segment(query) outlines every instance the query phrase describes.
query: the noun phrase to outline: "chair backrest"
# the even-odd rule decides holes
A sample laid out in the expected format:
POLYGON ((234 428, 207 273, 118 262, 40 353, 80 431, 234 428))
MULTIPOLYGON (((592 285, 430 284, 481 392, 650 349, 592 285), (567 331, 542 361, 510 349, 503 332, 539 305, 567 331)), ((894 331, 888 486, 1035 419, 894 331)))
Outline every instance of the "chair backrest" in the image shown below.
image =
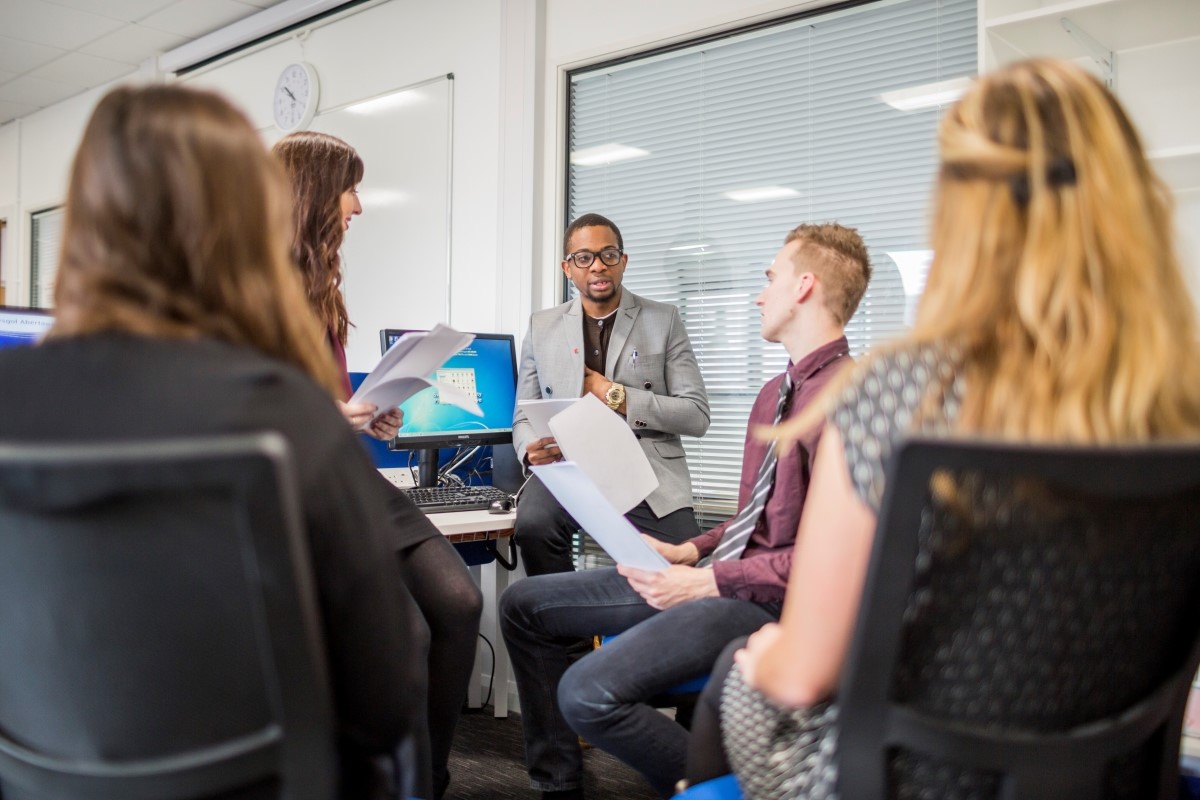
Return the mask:
POLYGON ((1175 797, 1178 790, 1178 746, 1186 693, 1200 658, 1200 444, 1081 448, 917 439, 902 445, 891 463, 859 618, 839 690, 838 785, 843 799, 906 796, 1028 798, 1175 797))
POLYGON ((306 542, 289 448, 277 433, 87 445, 0 445, 0 791, 6 800, 53 798, 57 800, 178 800, 250 791, 254 796, 326 799, 336 794, 337 768, 332 704, 306 542))

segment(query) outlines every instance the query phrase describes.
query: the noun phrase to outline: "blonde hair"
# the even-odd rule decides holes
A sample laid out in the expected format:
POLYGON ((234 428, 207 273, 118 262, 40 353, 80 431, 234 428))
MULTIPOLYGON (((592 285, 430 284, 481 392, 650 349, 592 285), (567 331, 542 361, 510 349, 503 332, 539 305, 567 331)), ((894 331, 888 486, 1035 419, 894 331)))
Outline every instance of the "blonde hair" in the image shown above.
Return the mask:
MULTIPOLYGON (((1112 94, 1086 71, 1063 61, 1030 59, 981 77, 943 119, 939 132, 941 167, 935 195, 932 238, 935 255, 913 331, 887 350, 934 343, 958 347, 963 357, 965 390, 957 428, 1018 439, 1094 443, 1144 440, 1200 434, 1200 356, 1194 308, 1173 249, 1170 196, 1147 162, 1134 127, 1112 94)), ((797 425, 781 433, 792 437, 797 425)))
POLYGON ((807 224, 797 226, 787 234, 784 244, 800 241, 800 251, 810 256, 805 264, 811 265, 823 284, 825 307, 838 324, 844 326, 854 314, 866 290, 872 271, 868 250, 858 230, 835 223, 807 224))
POLYGON ((319 322, 310 309, 288 250, 292 227, 288 182, 243 114, 216 94, 174 86, 116 88, 102 99, 91 116, 74 160, 67 198, 62 254, 55 287, 56 321, 51 336, 64 337, 103 331, 120 331, 161 338, 211 338, 252 348, 299 368, 336 396, 342 385, 319 322))

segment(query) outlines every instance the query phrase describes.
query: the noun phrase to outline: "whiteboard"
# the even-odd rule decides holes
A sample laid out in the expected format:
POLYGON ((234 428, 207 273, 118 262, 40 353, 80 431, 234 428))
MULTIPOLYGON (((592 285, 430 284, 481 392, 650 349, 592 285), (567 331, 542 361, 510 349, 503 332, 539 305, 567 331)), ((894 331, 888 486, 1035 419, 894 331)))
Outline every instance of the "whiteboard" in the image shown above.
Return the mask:
POLYGON ((445 76, 319 113, 309 128, 341 137, 358 151, 366 168, 358 193, 364 212, 352 220, 342 251, 344 296, 352 326, 347 347, 347 366, 351 372, 368 372, 381 358, 379 331, 384 328, 426 329, 449 319, 450 201, 453 78, 445 76))

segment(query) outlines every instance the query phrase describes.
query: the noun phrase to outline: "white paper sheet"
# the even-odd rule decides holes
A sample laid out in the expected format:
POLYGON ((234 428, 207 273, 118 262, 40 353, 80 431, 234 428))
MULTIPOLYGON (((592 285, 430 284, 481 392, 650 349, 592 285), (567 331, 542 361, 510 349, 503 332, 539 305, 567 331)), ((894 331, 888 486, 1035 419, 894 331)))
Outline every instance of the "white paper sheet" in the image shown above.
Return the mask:
POLYGON ((645 541, 633 525, 605 497, 580 466, 570 461, 563 461, 541 466, 533 466, 532 470, 576 521, 605 551, 615 562, 650 571, 659 571, 668 567, 668 562, 645 541))
POLYGON ((593 395, 589 393, 549 420, 549 426, 565 459, 575 462, 608 501, 623 515, 641 502, 660 485, 649 461, 624 418, 614 412, 593 395))
POLYGON ((518 401, 518 405, 524 412, 533 429, 534 434, 539 438, 549 437, 553 435, 548 423, 552 417, 576 403, 579 398, 569 398, 567 399, 524 399, 518 401))
MULTIPOLYGON (((440 402, 452 404, 478 416, 484 415, 476 401, 460 389, 447 383, 433 380, 428 377, 452 356, 471 342, 474 337, 439 323, 429 332, 411 332, 404 335, 387 351, 348 402, 376 404, 380 410, 376 417, 398 406, 414 394, 431 386, 437 390, 440 402)), ((359 428, 370 425, 369 421, 359 428)))

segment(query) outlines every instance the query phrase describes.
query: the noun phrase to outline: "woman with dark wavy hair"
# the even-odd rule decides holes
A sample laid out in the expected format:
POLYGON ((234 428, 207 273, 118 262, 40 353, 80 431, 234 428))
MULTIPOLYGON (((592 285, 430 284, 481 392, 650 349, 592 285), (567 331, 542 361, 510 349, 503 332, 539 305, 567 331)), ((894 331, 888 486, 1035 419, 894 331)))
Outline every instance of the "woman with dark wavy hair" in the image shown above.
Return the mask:
MULTIPOLYGON (((482 609, 482 596, 457 552, 407 497, 384 479, 377 479, 392 494, 393 530, 400 534, 394 541, 404 581, 417 602, 430 630, 428 717, 430 762, 434 797, 442 797, 449 782, 448 763, 455 727, 469 686, 482 609)), ((351 394, 344 351, 349 321, 340 288, 342 277, 339 250, 352 218, 363 211, 356 192, 365 170, 361 158, 349 144, 334 136, 316 132, 297 132, 283 137, 272 150, 291 179, 294 196, 294 229, 291 252, 299 267, 311 304, 325 324, 327 341, 339 363, 342 396, 351 394)), ((364 432, 379 439, 390 440, 403 420, 398 408, 377 418, 364 432)), ((341 403, 343 414, 355 426, 377 414, 376 406, 341 403)))
MULTIPOLYGON (((341 797, 381 797, 388 779, 374 768, 423 727, 424 662, 413 653, 426 634, 416 609, 389 562, 394 525, 378 474, 329 398, 341 384, 320 323, 310 311, 288 250, 291 208, 287 180, 245 117, 216 94, 162 85, 113 90, 100 101, 88 123, 75 158, 68 191, 62 253, 55 286, 56 322, 42 345, 0 352, 0 440, 80 442, 168 439, 273 430, 283 435, 292 449, 328 657, 342 761, 341 797)), ((239 798, 278 796, 277 786, 237 794, 239 798)))

